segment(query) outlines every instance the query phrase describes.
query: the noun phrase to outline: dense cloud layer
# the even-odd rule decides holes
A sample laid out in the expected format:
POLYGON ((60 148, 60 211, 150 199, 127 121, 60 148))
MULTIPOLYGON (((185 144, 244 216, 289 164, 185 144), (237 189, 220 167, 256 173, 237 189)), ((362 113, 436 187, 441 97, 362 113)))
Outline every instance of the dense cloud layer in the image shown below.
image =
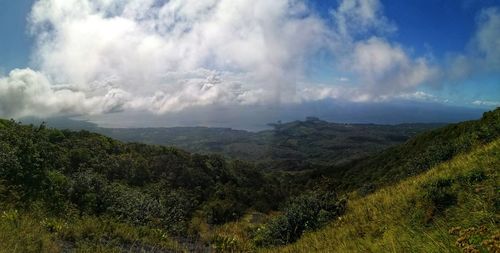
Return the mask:
POLYGON ((68 87, 53 85, 50 81, 44 74, 27 69, 21 70, 17 69, 10 72, 9 76, 0 78, 0 115, 14 115, 19 117, 26 116, 48 116, 60 114, 98 114, 112 112, 123 106, 129 94, 119 89, 108 89, 105 94, 89 97, 83 92, 72 89, 68 87))
MULTIPOLYGON (((389 41, 386 36, 396 31, 397 27, 383 15, 382 4, 377 0, 342 0, 327 20, 319 16, 303 0, 169 0, 38 0, 34 4, 30 18, 30 29, 37 42, 34 58, 38 70, 15 70, 0 80, 0 113, 5 116, 78 114, 92 115, 118 111, 137 111, 146 110, 156 113, 170 113, 201 106, 239 106, 294 104, 330 98, 357 101, 372 101, 413 96, 419 86, 438 79, 438 67, 425 57, 414 57, 401 45, 389 41), (305 67, 318 52, 327 52, 334 57, 332 70, 353 77, 347 85, 322 85, 306 80, 305 67)), ((482 13, 477 35, 471 43, 471 53, 455 56, 452 61, 454 69, 463 68, 473 71, 466 61, 471 55, 494 68, 498 67, 500 58, 498 48, 500 16, 498 10, 492 9, 482 13)))

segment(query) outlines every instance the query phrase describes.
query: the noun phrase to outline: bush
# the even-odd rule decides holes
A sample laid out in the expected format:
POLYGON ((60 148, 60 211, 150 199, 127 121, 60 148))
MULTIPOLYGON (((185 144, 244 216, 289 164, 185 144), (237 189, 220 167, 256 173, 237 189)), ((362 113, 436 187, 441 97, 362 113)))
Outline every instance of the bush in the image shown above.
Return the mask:
POLYGON ((263 247, 279 245, 283 245, 294 242, 299 239, 303 232, 317 229, 323 226, 328 222, 344 213, 347 202, 343 199, 339 200, 334 192, 329 191, 327 192, 313 192, 302 195, 289 203, 282 214, 273 219, 267 224, 256 231, 254 238, 256 245, 263 247))
POLYGON ((77 173, 73 177, 73 184, 70 190, 72 203, 76 204, 81 213, 92 214, 101 214, 106 211, 106 188, 109 183, 104 177, 89 170, 77 173))
POLYGON ((441 213, 449 207, 457 203, 457 194, 452 190, 452 186, 454 181, 453 179, 446 178, 442 178, 426 184, 422 186, 423 188, 422 202, 426 210, 425 221, 427 223, 431 221, 435 216, 441 213))
POLYGON ((70 204, 70 190, 72 185, 72 181, 70 179, 60 172, 55 170, 52 170, 47 173, 48 181, 44 194, 44 199, 50 209, 51 210, 57 213, 65 211, 70 204))
POLYGON ((209 202, 203 207, 203 211, 206 217, 207 223, 212 224, 222 224, 229 221, 235 220, 240 217, 241 217, 246 208, 240 203, 226 199, 222 200, 218 199, 209 202))
POLYGON ((469 185, 480 182, 486 179, 487 177, 484 171, 485 170, 478 169, 474 169, 463 175, 458 177, 458 180, 462 183, 468 184, 469 185))

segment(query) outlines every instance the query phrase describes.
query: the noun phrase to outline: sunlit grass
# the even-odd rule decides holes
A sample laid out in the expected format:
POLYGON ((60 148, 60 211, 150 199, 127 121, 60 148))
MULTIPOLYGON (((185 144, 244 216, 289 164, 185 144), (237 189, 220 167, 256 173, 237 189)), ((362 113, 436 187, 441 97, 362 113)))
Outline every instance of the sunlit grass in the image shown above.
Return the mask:
POLYGON ((480 234, 476 233, 467 238, 469 250, 473 250, 471 245, 480 245, 496 235, 496 239, 491 239, 493 244, 500 245, 497 225, 499 221, 498 204, 499 193, 498 189, 500 180, 498 174, 500 167, 500 139, 488 145, 480 148, 469 154, 459 155, 450 161, 441 164, 418 176, 407 179, 395 185, 387 187, 365 197, 359 197, 353 192, 346 214, 323 229, 315 232, 306 233, 297 243, 283 247, 262 250, 266 252, 462 252, 456 240, 468 235, 464 231, 468 228, 484 228, 484 233, 480 234), (423 186, 429 183, 441 179, 450 179, 455 180, 451 188, 457 195, 457 202, 440 213, 433 213, 429 211, 429 207, 420 201, 423 191, 423 186), (475 172, 484 173, 485 179, 478 182, 462 182, 462 179, 475 172), (463 232, 452 234, 449 230, 458 226, 463 232))
POLYGON ((267 214, 256 212, 249 212, 237 221, 229 222, 222 225, 211 227, 200 233, 201 239, 202 240, 210 244, 211 249, 217 252, 255 252, 257 248, 256 247, 252 240, 252 233, 265 222, 278 215, 278 212, 274 212, 267 214))
POLYGON ((170 252, 185 252, 184 248, 167 236, 166 232, 156 229, 145 227, 132 226, 124 223, 115 222, 110 218, 82 217, 66 219, 56 218, 47 218, 42 215, 36 215, 36 213, 20 213, 13 209, 2 211, 0 218, 0 252, 61 252, 70 250, 74 252, 136 252, 158 250, 170 250, 170 252))

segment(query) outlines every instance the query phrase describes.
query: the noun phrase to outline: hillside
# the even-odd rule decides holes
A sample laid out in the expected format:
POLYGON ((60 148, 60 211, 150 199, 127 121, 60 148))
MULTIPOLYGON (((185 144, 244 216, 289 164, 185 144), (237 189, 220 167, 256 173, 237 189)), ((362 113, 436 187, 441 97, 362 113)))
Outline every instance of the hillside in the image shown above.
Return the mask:
POLYGON ((343 164, 366 156, 404 142, 416 134, 442 126, 444 124, 410 124, 388 125, 364 124, 343 124, 327 122, 310 116, 304 121, 296 121, 284 123, 270 124, 274 129, 257 132, 252 132, 227 128, 193 127, 151 128, 101 128, 91 123, 62 118, 55 118, 42 120, 33 118, 24 119, 23 122, 39 123, 46 121, 48 126, 64 129, 78 130, 83 129, 105 135, 126 142, 135 142, 177 147, 193 153, 206 154, 218 154, 230 159, 236 159, 257 162, 260 167, 269 169, 302 170, 322 166, 343 164))
MULTIPOLYGON (((399 194, 399 183, 403 180, 417 176, 441 164, 446 164, 439 167, 448 166, 451 159, 479 150, 493 142, 498 143, 500 136, 500 108, 494 111, 485 113, 481 119, 452 125, 424 133, 413 138, 401 145, 391 148, 369 157, 340 167, 321 168, 315 171, 296 174, 296 185, 306 185, 306 189, 316 189, 320 188, 335 189, 337 196, 347 194, 347 210, 343 210, 339 213, 340 219, 344 219, 342 215, 350 215, 352 205, 364 206, 361 202, 353 202, 380 189, 384 191, 393 189, 393 194, 399 194)), ((236 225, 230 225, 222 230, 222 236, 236 245, 248 245, 248 240, 265 247, 289 244, 300 238, 303 231, 313 231, 325 225, 322 221, 322 209, 315 209, 316 203, 304 197, 300 197, 283 209, 283 213, 273 218, 268 222, 259 226, 243 222, 236 225), (241 228, 258 230, 256 234, 241 233, 241 228)), ((423 192, 431 201, 425 199, 418 203, 414 201, 409 204, 399 203, 400 199, 396 199, 389 204, 397 208, 407 205, 419 205, 429 213, 421 215, 427 216, 426 221, 430 221, 435 212, 441 211, 442 205, 447 205, 448 190, 447 186, 448 182, 429 182, 428 193, 423 192), (435 194, 438 199, 432 199, 435 194)), ((494 171, 498 169, 498 152, 487 153, 490 163, 488 168, 494 171)), ((329 252, 327 246, 321 250, 316 250, 315 245, 307 245, 300 249, 304 252, 329 252)), ((489 215, 498 213, 497 195, 490 195, 486 201, 490 201, 497 209, 488 211, 489 215)), ((385 226, 380 223, 372 223, 368 222, 362 226, 371 227, 375 230, 380 230, 385 226)), ((498 188, 497 177, 490 181, 493 190, 498 188)), ((463 167, 463 170, 475 166, 476 159, 463 167)), ((363 209, 364 214, 370 216, 371 210, 363 209)), ((320 241, 329 240, 327 236, 316 239, 320 241)), ((477 174, 470 177, 482 177, 482 171, 477 174)), ((349 252, 364 252, 369 250, 352 250, 349 252)), ((346 223, 346 227, 353 229, 357 228, 346 223)), ((388 250, 378 249, 374 252, 384 252, 388 250)), ((413 209, 409 208, 404 212, 411 213, 413 209)), ((388 200, 382 199, 382 203, 388 200)), ((431 222, 426 225, 432 226, 431 222)), ((363 237, 362 233, 357 236, 363 237)), ((454 173, 451 168, 449 172, 454 173)), ((234 246, 236 249, 241 246, 234 246)), ((391 213, 386 218, 390 218, 391 213)))
POLYGON ((334 166, 312 172, 311 178, 322 178, 326 176, 330 178, 334 178, 338 188, 344 191, 355 190, 361 188, 362 191, 369 192, 380 186, 389 185, 407 177, 419 174, 444 161, 446 161, 458 154, 471 151, 476 146, 486 144, 500 137, 500 107, 495 110, 484 113, 481 119, 452 124, 433 130, 421 133, 402 144, 395 146, 342 166, 334 166))
POLYGON ((351 196, 346 214, 319 231, 305 234, 298 242, 286 247, 268 250, 264 252, 431 252, 500 252, 500 208, 499 203, 500 195, 499 188, 500 177, 499 173, 500 163, 500 139, 492 143, 478 148, 467 154, 459 155, 451 160, 435 166, 421 175, 411 177, 393 186, 381 189, 365 197, 351 196))
POLYGON ((349 161, 403 142, 418 133, 441 126, 441 124, 412 124, 390 125, 358 124, 342 124, 332 123, 313 118, 303 121, 297 121, 272 125, 274 129, 257 132, 252 132, 222 128, 190 127, 141 129, 103 129, 98 132, 125 141, 140 142, 178 147, 196 153, 217 153, 232 159, 239 159, 251 161, 263 161, 267 163, 281 161, 290 165, 298 165, 302 162, 306 161, 313 164, 337 164, 349 161))
MULTIPOLYGON (((175 148, 133 143, 123 143, 102 135, 85 131, 74 132, 49 129, 44 126, 22 125, 13 121, 0 120, 0 215, 0 251, 19 252, 62 252, 69 251, 98 252, 147 251, 166 252, 193 249, 206 250, 210 248, 211 238, 200 239, 200 232, 236 220, 249 212, 269 213, 279 210, 285 201, 304 192, 306 186, 295 184, 292 175, 285 173, 262 171, 250 163, 238 161, 228 161, 220 156, 192 154, 175 148)), ((323 200, 313 196, 314 201, 328 201, 333 215, 341 204, 334 199, 323 200)), ((315 192, 316 196, 320 196, 322 192, 315 192)))
POLYGON ((217 156, 194 155, 178 149, 140 144, 125 144, 104 136, 84 131, 76 132, 47 129, 43 126, 24 126, 12 121, 0 120, 0 198, 2 215, 0 219, 0 243, 3 249, 11 249, 15 252, 58 252, 66 248, 88 251, 153 248, 168 249, 176 245, 172 238, 177 237, 188 239, 197 236, 197 220, 208 225, 220 224, 238 218, 249 209, 265 212, 276 208, 289 194, 286 187, 281 185, 277 176, 264 175, 250 164, 239 162, 228 162, 217 156))
POLYGON ((30 0, 0 0, 0 221, 0 253, 413 253, 500 253, 500 0, 30 0))
MULTIPOLYGON (((463 228, 482 225, 488 226, 485 236, 491 237, 498 222, 498 178, 497 174, 500 125, 500 109, 484 114, 481 119, 452 125, 420 134, 404 143, 355 161, 333 166, 319 166, 306 171, 290 172, 263 168, 252 163, 226 159, 222 156, 193 154, 177 148, 123 142, 92 132, 50 129, 44 126, 23 125, 12 121, 0 120, 0 244, 11 252, 176 252, 180 251, 205 252, 212 250, 216 252, 251 252, 295 242, 329 229, 340 227, 350 232, 349 236, 337 240, 360 240, 358 244, 374 251, 385 251, 373 241, 376 236, 404 233, 397 227, 385 234, 384 224, 410 224, 424 234, 448 222, 459 224, 462 214, 447 216, 452 210, 477 211, 477 217, 464 224, 463 228), (358 222, 341 223, 348 217, 360 215, 358 222), (483 193, 484 186, 485 199, 470 197, 477 193, 483 193), (371 205, 382 210, 362 209, 371 205), (393 216, 397 223, 387 220, 393 216), (483 209, 474 209, 476 204, 483 209)), ((301 245, 300 241, 294 247, 305 252, 311 251, 311 247, 323 247, 321 243, 301 245)), ((292 129, 309 129, 299 122, 292 129)), ((404 240, 400 249, 408 246, 404 240)), ((336 231, 337 236, 342 236, 342 231, 336 231)), ((345 251, 354 250, 346 246, 345 251)), ((309 122, 316 125, 322 122, 309 122)))

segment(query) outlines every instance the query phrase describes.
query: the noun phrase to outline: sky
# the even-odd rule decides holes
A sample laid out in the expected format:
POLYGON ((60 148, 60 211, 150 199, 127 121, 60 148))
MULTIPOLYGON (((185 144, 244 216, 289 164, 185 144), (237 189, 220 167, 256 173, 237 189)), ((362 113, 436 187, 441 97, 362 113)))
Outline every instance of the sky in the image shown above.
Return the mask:
POLYGON ((259 125, 285 118, 291 120, 308 115, 320 115, 335 121, 397 123, 391 111, 399 113, 400 121, 455 121, 477 116, 481 112, 500 106, 500 0, 239 0, 7 0, 0 0, 0 118, 75 116, 111 126, 225 125, 249 128, 250 122, 259 125), (413 118, 403 116, 419 109, 413 118))

